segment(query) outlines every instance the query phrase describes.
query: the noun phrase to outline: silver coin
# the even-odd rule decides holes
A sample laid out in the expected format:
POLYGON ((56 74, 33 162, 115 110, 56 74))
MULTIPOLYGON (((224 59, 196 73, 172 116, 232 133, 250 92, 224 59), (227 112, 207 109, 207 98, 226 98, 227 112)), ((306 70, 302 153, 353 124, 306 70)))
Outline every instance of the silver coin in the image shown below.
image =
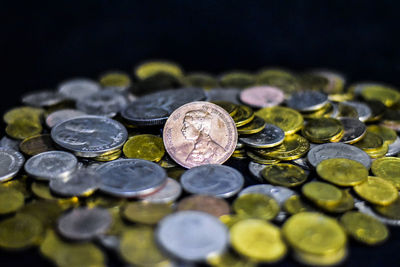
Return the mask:
POLYGON ((218 88, 214 88, 207 91, 206 90, 207 101, 225 101, 240 105, 239 97, 241 90, 236 88, 226 88, 222 89, 218 88))
POLYGON ((260 184, 256 185, 253 185, 245 188, 239 192, 239 196, 241 196, 245 194, 249 194, 256 193, 266 195, 276 200, 280 206, 283 206, 287 199, 292 196, 295 195, 295 192, 285 187, 271 185, 269 184, 260 184))
MULTIPOLYGON (((313 166, 308 162, 307 158, 303 157, 296 159, 291 161, 291 163, 300 167, 304 169, 306 172, 309 171, 313 170, 313 166)), ((311 149, 311 146, 310 147, 311 149)))
POLYGON ((12 150, 18 151, 19 149, 19 145, 21 141, 20 140, 16 140, 9 138, 6 136, 5 136, 0 139, 0 147, 14 149, 12 150))
POLYGON ((98 167, 96 171, 97 171, 101 178, 99 188, 104 192, 111 195, 119 197, 141 197, 155 192, 164 186, 167 180, 167 175, 165 170, 157 164, 146 160, 136 159, 121 159, 104 164, 98 167))
POLYGON ((396 141, 395 139, 394 143, 390 144, 388 147, 388 151, 385 156, 387 157, 396 156, 399 152, 400 154, 400 139, 397 135, 396 141))
POLYGON ((23 96, 22 98, 22 102, 27 105, 31 106, 40 107, 45 107, 58 104, 65 100, 66 100, 66 98, 57 92, 48 90, 42 90, 44 91, 33 92, 23 96))
POLYGON ((364 122, 370 118, 372 114, 372 111, 370 107, 366 104, 361 102, 353 101, 345 101, 347 102, 342 102, 342 104, 347 105, 352 107, 357 110, 359 120, 363 122, 364 122))
POLYGON ((100 235, 105 233, 111 225, 112 219, 111 215, 107 209, 94 207, 96 208, 79 207, 74 209, 63 215, 59 218, 57 226, 60 234, 66 238, 74 240, 87 240, 92 239, 100 235))
POLYGON ((243 143, 239 142, 237 142, 235 149, 235 150, 239 150, 245 148, 245 145, 243 143))
POLYGON ((181 106, 190 102, 204 100, 206 96, 203 89, 195 88, 184 88, 180 89, 174 89, 162 91, 146 95, 138 98, 126 107, 121 113, 122 117, 127 121, 133 124, 142 126, 151 125, 161 125, 165 123, 169 116, 173 111, 181 106))
POLYGON ((101 89, 100 85, 96 82, 92 80, 84 78, 76 78, 64 82, 59 85, 58 88, 58 92, 63 96, 69 99, 76 100, 82 99, 83 98, 93 93, 97 92, 101 89))
POLYGON ((331 102, 330 102, 332 106, 333 109, 331 114, 330 117, 335 118, 337 118, 339 115, 339 107, 337 103, 331 102))
POLYGON ((252 134, 245 137, 240 137, 239 140, 247 146, 257 148, 266 148, 270 147, 275 146, 283 142, 285 135, 284 131, 280 128, 279 127, 272 124, 266 124, 265 128, 261 131, 255 134, 252 134))
POLYGON ((76 104, 77 109, 91 115, 97 115, 102 116, 113 117, 128 105, 128 101, 125 96, 120 93, 110 90, 102 90, 87 96, 78 100, 76 104))
POLYGON ((115 252, 119 252, 120 244, 120 240, 119 236, 115 235, 112 235, 105 234, 97 236, 96 240, 104 247, 115 252))
POLYGON ((50 151, 38 154, 30 158, 26 163, 24 167, 26 172, 31 176, 37 179, 42 180, 49 180, 53 178, 60 178, 65 177, 72 173, 77 167, 78 162, 76 157, 72 154, 67 152, 61 151, 50 151))
POLYGON ((72 151, 77 155, 81 157, 95 157, 112 150, 115 150, 121 147, 127 139, 128 134, 126 128, 120 123, 107 117, 97 116, 83 116, 71 119, 58 124, 51 129, 51 136, 54 142, 65 149, 72 151))
POLYGON ((49 188, 50 186, 51 191, 55 193, 67 197, 78 196, 84 196, 94 191, 98 188, 100 179, 99 175, 94 171, 90 169, 84 168, 86 169, 79 169, 70 174, 66 177, 60 178, 54 178, 50 179, 49 188))
POLYGON ((349 118, 345 117, 339 119, 342 124, 344 128, 344 134, 340 142, 345 143, 353 143, 361 139, 366 133, 367 128, 366 128, 365 124, 358 119, 354 118, 349 118))
POLYGON ((248 168, 250 172, 257 181, 261 183, 264 183, 265 181, 261 174, 261 172, 266 166, 267 165, 257 163, 253 161, 250 161, 248 167, 248 168))
POLYGON ((67 120, 87 115, 87 114, 81 111, 73 109, 62 109, 51 113, 46 117, 46 125, 50 128, 51 128, 58 124, 67 120))
POLYGON ((0 182, 3 182, 12 179, 19 171, 23 165, 25 160, 22 154, 15 150, 8 148, 0 147, 0 182))
POLYGON ((186 261, 203 261, 212 255, 220 255, 226 250, 229 242, 229 235, 227 227, 218 220, 219 219, 207 213, 196 211, 180 211, 166 217, 159 222, 156 232, 156 240, 163 250, 174 257, 186 261))
POLYGON ((315 91, 299 91, 301 92, 297 92, 293 93, 287 102, 287 105, 291 108, 301 111, 312 111, 317 110, 324 106, 328 101, 328 99, 327 95, 321 92, 315 91))
POLYGON ((340 143, 328 143, 324 144, 318 145, 312 148, 307 154, 307 158, 309 162, 314 168, 322 161, 326 159, 335 158, 345 158, 354 160, 359 162, 364 165, 368 170, 371 165, 371 159, 367 153, 360 149, 354 146, 346 144, 340 143))
POLYGON ((154 193, 147 196, 142 197, 141 200, 145 202, 156 203, 170 203, 174 201, 181 195, 182 189, 180 184, 175 180, 171 178, 167 178, 167 181, 164 187, 158 191, 154 193))
POLYGON ((377 213, 369 206, 363 201, 362 200, 354 199, 355 201, 354 205, 358 210, 360 212, 371 216, 383 223, 388 225, 395 226, 400 226, 400 220, 390 219, 380 215, 380 214, 377 213))
POLYGON ((192 194, 196 194, 211 195, 213 196, 227 198, 232 196, 239 192, 243 186, 244 180, 242 174, 235 169, 231 167, 222 165, 210 164, 204 165, 192 168, 183 173, 180 180, 183 188, 188 192, 192 194))
POLYGON ((360 82, 351 86, 353 89, 353 93, 357 96, 361 96, 363 90, 367 87, 381 87, 386 85, 379 84, 375 82, 372 82, 366 81, 364 82, 360 82))

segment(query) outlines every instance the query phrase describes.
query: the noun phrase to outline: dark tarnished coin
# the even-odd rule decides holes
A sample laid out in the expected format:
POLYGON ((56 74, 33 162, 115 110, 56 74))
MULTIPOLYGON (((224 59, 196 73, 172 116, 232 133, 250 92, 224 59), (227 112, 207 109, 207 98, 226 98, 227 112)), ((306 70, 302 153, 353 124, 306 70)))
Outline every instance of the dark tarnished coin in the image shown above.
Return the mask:
POLYGON ((49 128, 51 128, 60 123, 70 119, 77 118, 77 117, 86 115, 87 114, 83 112, 78 110, 72 109, 60 109, 62 110, 58 110, 49 114, 46 119, 46 123, 49 128))
POLYGON ((242 105, 239 105, 238 107, 238 111, 232 117, 237 127, 239 127, 247 124, 253 120, 255 116, 254 113, 254 112, 250 107, 242 105))
POLYGON ((101 90, 101 91, 91 94, 78 100, 76 104, 77 109, 91 115, 105 116, 109 117, 113 117, 128 105, 128 101, 125 96, 118 92, 111 90, 101 90))
POLYGON ((15 176, 19 171, 23 165, 25 161, 25 160, 22 154, 14 150, 13 149, 0 147, 0 182, 3 182, 9 180, 15 176))
POLYGON ((312 111, 317 110, 324 106, 327 102, 328 100, 327 96, 323 93, 316 91, 299 91, 301 92, 296 92, 292 94, 290 98, 287 102, 287 105, 291 108, 295 109, 299 111, 312 111))
POLYGON ((366 133, 366 128, 365 124, 358 119, 354 118, 341 118, 339 119, 342 124, 344 128, 344 134, 340 142, 345 143, 351 144, 356 142, 363 138, 366 133))
POLYGON ((267 124, 264 120, 257 116, 255 116, 253 120, 249 123, 243 126, 239 127, 237 127, 238 134, 255 134, 260 132, 265 128, 267 124))
POLYGON ((78 100, 83 98, 93 93, 97 92, 101 89, 99 84, 96 82, 89 79, 83 78, 75 78, 77 79, 72 79, 64 82, 59 85, 58 88, 58 92, 63 96, 66 98, 74 100, 78 100))
POLYGON ((44 91, 39 91, 30 93, 22 97, 22 102, 27 105, 31 106, 40 107, 46 107, 58 104, 65 100, 66 98, 57 92, 48 90, 42 90, 44 91))
POLYGON ((237 105, 241 104, 239 100, 240 89, 234 88, 225 88, 223 89, 215 88, 210 90, 205 92, 205 93, 207 97, 207 101, 225 101, 233 103, 237 105))
POLYGON ((291 164, 285 163, 280 163, 272 165, 266 166, 262 171, 262 175, 265 180, 270 183, 276 185, 288 187, 294 187, 303 184, 307 179, 307 175, 303 169, 297 166, 291 164))
POLYGON ((242 187, 244 183, 244 179, 241 173, 235 169, 228 166, 220 165, 209 164, 205 165, 199 166, 186 171, 181 177, 181 183, 183 188, 188 192, 194 194, 212 195, 219 197, 227 198, 232 196, 239 192, 242 187))
POLYGON ((50 179, 49 188, 50 186, 51 191, 56 193, 56 194, 68 197, 77 196, 87 196, 93 193, 98 188, 100 179, 99 175, 95 171, 88 169, 79 169, 70 174, 66 177, 62 178, 54 178, 50 179))
POLYGON ((179 201, 177 208, 178 211, 191 210, 205 212, 214 216, 219 217, 230 213, 230 207, 227 201, 224 200, 224 199, 212 196, 202 195, 193 195, 185 198, 179 201))
POLYGON ((95 116, 83 116, 77 118, 71 119, 58 124, 52 128, 51 135, 55 143, 64 148, 74 152, 77 155, 83 157, 95 157, 112 150, 115 150, 122 147, 128 136, 126 128, 120 123, 107 117, 95 116))
POLYGON ((165 123, 169 116, 174 110, 187 103, 191 102, 204 100, 206 96, 203 90, 198 88, 183 88, 181 89, 161 91, 143 96, 135 100, 121 112, 122 117, 128 122, 138 126, 155 125, 161 125, 165 123))
POLYGON ((152 193, 162 188, 166 182, 167 175, 164 169, 155 163, 149 161, 138 159, 127 159, 123 160, 118 160, 106 163, 100 166, 96 170, 101 177, 99 189, 106 193, 118 197, 141 197, 152 193))
POLYGON ((77 240, 88 240, 105 233, 111 225, 112 219, 111 215, 107 209, 99 208, 94 208, 80 207, 72 210, 62 216, 58 220, 58 229, 61 235, 68 239, 77 240))
POLYGON ((40 134, 42 135, 38 135, 30 137, 29 137, 23 140, 19 145, 20 151, 29 156, 33 156, 40 153, 49 151, 56 150, 55 145, 50 135, 48 134, 40 134))
POLYGON ((240 137, 239 140, 246 145, 251 147, 258 148, 265 148, 272 147, 276 146, 280 144, 284 141, 285 135, 284 131, 280 128, 279 127, 272 124, 267 124, 264 129, 260 132, 244 137, 240 137))

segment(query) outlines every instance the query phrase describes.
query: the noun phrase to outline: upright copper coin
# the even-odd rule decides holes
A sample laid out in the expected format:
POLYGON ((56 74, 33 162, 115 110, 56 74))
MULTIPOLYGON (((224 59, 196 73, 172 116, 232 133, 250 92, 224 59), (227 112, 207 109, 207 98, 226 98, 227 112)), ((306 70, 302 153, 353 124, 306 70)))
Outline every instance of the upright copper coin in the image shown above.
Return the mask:
POLYGON ((222 108, 217 105, 207 102, 198 101, 186 104, 175 110, 168 119, 164 127, 163 136, 164 145, 168 153, 177 163, 186 168, 190 168, 206 164, 222 164, 231 156, 236 147, 238 135, 235 123, 229 114, 222 108))
POLYGON ((227 201, 221 198, 216 197, 212 196, 202 195, 193 195, 185 198, 180 201, 177 207, 178 211, 188 210, 192 210, 205 212, 217 217, 231 213, 230 212, 230 207, 227 201))
POLYGON ((268 86, 258 86, 252 87, 246 89, 241 92, 240 96, 240 100, 244 103, 250 106, 257 108, 269 107, 276 106, 282 103, 285 99, 283 91, 277 88, 268 86))

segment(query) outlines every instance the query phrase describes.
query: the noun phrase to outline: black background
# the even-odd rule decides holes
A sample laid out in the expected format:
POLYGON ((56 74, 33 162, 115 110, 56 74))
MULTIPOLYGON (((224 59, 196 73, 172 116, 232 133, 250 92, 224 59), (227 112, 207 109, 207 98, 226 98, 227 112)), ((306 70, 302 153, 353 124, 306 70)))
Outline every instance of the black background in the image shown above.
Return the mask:
MULTIPOLYGON (((1 112, 19 104, 20 95, 24 92, 55 87, 60 81, 77 76, 95 78, 104 71, 117 69, 131 72, 134 65, 146 59, 166 59, 178 62, 188 71, 204 70, 216 74, 233 69, 254 71, 267 66, 281 66, 298 71, 321 67, 336 70, 345 74, 350 81, 379 81, 398 86, 400 69, 399 10, 400 5, 393 1, 220 1, 213 0, 193 1, 154 1, 144 0, 106 1, 73 0, 67 1, 0 1, 0 60, 1 112)), ((354 266, 398 266, 400 261, 400 229, 392 229, 391 240, 382 246, 371 248, 351 243, 350 256, 345 265, 354 266)), ((0 253, 0 266, 43 266, 45 262, 33 251, 23 253, 0 253)), ((282 265, 293 265, 292 260, 285 260, 282 265)))

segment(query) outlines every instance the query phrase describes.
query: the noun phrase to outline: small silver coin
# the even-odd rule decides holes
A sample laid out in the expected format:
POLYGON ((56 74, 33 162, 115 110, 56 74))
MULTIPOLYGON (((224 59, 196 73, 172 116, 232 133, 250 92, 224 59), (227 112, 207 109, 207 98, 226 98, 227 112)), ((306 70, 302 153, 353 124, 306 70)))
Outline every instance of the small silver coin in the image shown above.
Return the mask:
POLYGON ((46 117, 46 125, 50 128, 51 128, 58 124, 67 120, 87 115, 87 114, 81 111, 73 109, 62 109, 51 113, 46 117))
POLYGON ((366 104, 361 102, 353 101, 345 101, 347 102, 342 102, 342 104, 347 105, 352 107, 357 110, 359 120, 363 122, 364 122, 370 118, 372 114, 371 108, 366 104))
POLYGON ((400 139, 397 135, 396 141, 395 139, 395 142, 394 142, 388 146, 388 151, 385 156, 388 157, 395 156, 400 153, 400 139))
POLYGON ((207 213, 196 211, 180 211, 166 217, 159 222, 156 232, 156 240, 163 250, 172 256, 185 261, 203 261, 212 255, 220 255, 226 250, 229 242, 229 235, 227 227, 215 217, 207 213))
POLYGON ((368 169, 370 169, 371 163, 371 159, 367 153, 360 149, 354 146, 346 144, 340 143, 327 143, 325 144, 317 145, 310 150, 307 155, 307 158, 309 162, 314 168, 322 161, 326 159, 337 158, 342 158, 351 159, 359 162, 364 165, 368 169))
POLYGON ((366 128, 365 124, 358 119, 354 118, 349 118, 345 117, 339 119, 342 124, 344 128, 344 134, 340 142, 345 143, 352 143, 356 142, 361 139, 366 133, 367 128, 366 128))
POLYGON ((225 101, 240 105, 239 97, 241 90, 236 88, 226 88, 222 89, 218 88, 214 88, 207 91, 206 90, 207 101, 225 101))
POLYGON ((291 108, 301 111, 312 111, 317 110, 324 106, 327 103, 328 99, 327 95, 323 93, 316 91, 299 91, 301 92, 297 92, 293 93, 287 102, 287 105, 291 108))
POLYGON ((303 157, 296 159, 289 162, 300 167, 304 169, 306 173, 309 173, 310 170, 313 170, 313 166, 308 162, 307 158, 303 157))
POLYGON ((111 250, 118 253, 119 252, 120 244, 120 240, 119 236, 115 235, 111 235, 106 234, 102 235, 97 236, 96 240, 104 247, 109 250, 111 250))
POLYGON ((94 238, 100 235, 105 233, 111 225, 112 219, 111 215, 107 209, 101 208, 94 208, 80 207, 72 210, 60 217, 57 224, 60 234, 66 238, 78 241, 83 240, 89 240, 94 238))
POLYGON ((192 194, 199 194, 216 196, 217 197, 228 198, 234 195, 242 189, 244 182, 242 174, 235 169, 231 167, 222 165, 210 164, 204 165, 192 168, 183 173, 180 180, 183 188, 188 192, 192 194))
POLYGON ((397 220, 384 217, 374 211, 373 208, 372 208, 365 203, 365 201, 354 199, 354 205, 358 210, 360 212, 371 216, 383 223, 392 226, 400 226, 400 220, 397 220))
POLYGON ((256 193, 266 195, 276 200, 281 207, 284 204, 288 198, 296 194, 295 193, 295 192, 285 187, 278 186, 274 186, 269 184, 260 184, 256 185, 253 185, 245 188, 239 192, 239 196, 241 196, 245 194, 249 194, 256 193))
POLYGON ((128 105, 128 101, 126 97, 120 93, 110 90, 102 90, 87 96, 78 100, 76 104, 77 109, 91 115, 105 116, 109 117, 113 117, 128 105))
POLYGON ((257 148, 267 148, 271 147, 276 146, 282 143, 285 137, 285 134, 283 130, 277 126, 276 126, 272 124, 266 124, 265 128, 261 131, 255 134, 252 134, 245 137, 240 137, 239 140, 247 146, 257 148))
POLYGON ((17 151, 10 148, 8 148, 0 147, 0 182, 3 182, 12 179, 19 171, 23 165, 25 160, 22 154, 17 151))
POLYGON ((156 203, 170 203, 176 200, 181 195, 182 189, 181 185, 175 180, 171 178, 167 178, 167 182, 166 182, 165 186, 158 191, 154 193, 147 196, 142 197, 141 200, 145 202, 156 203))
POLYGON ((126 128, 120 123, 107 117, 97 116, 91 116, 83 116, 71 119, 58 124, 51 129, 51 136, 54 142, 60 146, 75 153, 77 156, 84 157, 95 157, 112 150, 115 150, 121 147, 127 139, 128 136, 126 128))
POLYGON ((167 175, 165 170, 157 164, 146 160, 138 159, 121 159, 104 164, 98 167, 96 170, 100 176, 100 190, 108 194, 118 197, 141 197, 155 192, 164 186, 167 180, 167 175))
POLYGON ((64 82, 59 85, 58 87, 58 91, 60 94, 66 98, 74 100, 78 100, 96 92, 100 91, 101 87, 98 83, 92 80, 84 78, 76 78, 64 82))
POLYGON ((94 171, 90 169, 84 168, 86 169, 80 169, 76 170, 72 173, 66 177, 60 178, 54 178, 50 179, 49 188, 50 186, 51 191, 59 195, 67 197, 78 196, 84 196, 93 192, 98 188, 100 179, 99 175, 94 171))
POLYGON ((261 183, 264 183, 265 181, 261 174, 261 172, 266 166, 267 165, 257 163, 253 161, 250 161, 248 167, 248 168, 250 172, 257 181, 261 183))
POLYGON ((72 154, 67 152, 61 151, 51 151, 38 154, 30 158, 26 163, 24 167, 26 172, 31 176, 39 180, 49 180, 54 178, 58 178, 65 177, 72 173, 77 167, 78 162, 76 157, 72 154))
POLYGON ((42 90, 44 91, 33 92, 26 95, 22 97, 22 102, 27 105, 31 106, 40 107, 47 107, 49 106, 58 104, 66 100, 64 96, 57 92, 48 90, 42 90))
POLYGON ((0 147, 14 149, 12 150, 18 151, 19 149, 19 145, 21 141, 20 140, 16 140, 9 138, 6 136, 5 136, 0 139, 0 147))

